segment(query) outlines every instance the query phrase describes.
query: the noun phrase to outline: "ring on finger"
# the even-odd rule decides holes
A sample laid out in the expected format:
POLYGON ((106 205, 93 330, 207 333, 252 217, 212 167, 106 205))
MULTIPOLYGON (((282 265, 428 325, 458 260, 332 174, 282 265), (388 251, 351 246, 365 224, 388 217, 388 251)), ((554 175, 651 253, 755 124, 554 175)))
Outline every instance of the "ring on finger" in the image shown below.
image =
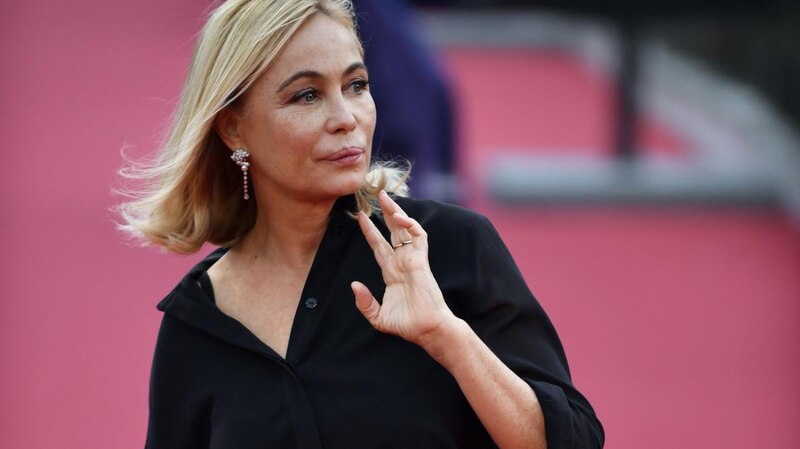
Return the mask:
POLYGON ((392 245, 393 248, 396 249, 406 245, 414 243, 410 239, 392 245))

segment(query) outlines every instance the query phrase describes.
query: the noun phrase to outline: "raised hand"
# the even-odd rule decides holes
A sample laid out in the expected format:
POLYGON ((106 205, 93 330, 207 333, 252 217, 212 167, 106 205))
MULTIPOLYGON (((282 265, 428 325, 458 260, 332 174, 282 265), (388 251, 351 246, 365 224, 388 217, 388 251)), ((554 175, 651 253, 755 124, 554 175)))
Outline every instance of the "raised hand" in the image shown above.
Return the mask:
POLYGON ((546 443, 543 413, 534 390, 498 358, 474 332, 466 322, 456 317, 446 305, 439 287, 429 267, 427 234, 417 221, 407 216, 389 196, 382 191, 378 200, 390 233, 390 241, 386 240, 374 224, 362 211, 357 219, 381 269, 386 287, 382 303, 378 302, 363 283, 357 282, 351 284, 358 308, 376 330, 399 336, 422 347, 434 359, 452 374, 470 404, 499 448, 546 448, 546 443))
POLYGON ((400 207, 382 190, 378 199, 386 224, 390 232, 390 241, 386 240, 370 219, 363 212, 359 212, 358 220, 361 229, 368 242, 381 269, 386 287, 382 302, 378 302, 366 286, 356 281, 351 284, 356 300, 356 305, 373 327, 382 332, 397 335, 411 342, 424 346, 427 340, 457 320, 445 303, 443 295, 429 267, 427 234, 418 222, 406 215, 400 207))

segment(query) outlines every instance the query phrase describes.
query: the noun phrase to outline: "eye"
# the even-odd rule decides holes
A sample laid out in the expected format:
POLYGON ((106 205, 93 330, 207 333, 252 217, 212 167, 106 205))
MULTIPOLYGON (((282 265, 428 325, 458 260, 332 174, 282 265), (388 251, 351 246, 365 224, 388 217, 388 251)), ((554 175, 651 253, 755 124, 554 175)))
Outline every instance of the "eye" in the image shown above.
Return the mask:
POLYGON ((359 94, 360 94, 364 91, 368 90, 369 82, 366 80, 361 79, 353 81, 350 85, 350 87, 354 93, 359 94))
POLYGON ((301 97, 302 100, 309 103, 314 101, 317 97, 317 96, 316 92, 312 91, 308 91, 308 92, 303 93, 301 97))
POLYGON ((313 103, 318 97, 317 91, 313 89, 304 90, 296 94, 291 100, 295 102, 306 103, 313 103))

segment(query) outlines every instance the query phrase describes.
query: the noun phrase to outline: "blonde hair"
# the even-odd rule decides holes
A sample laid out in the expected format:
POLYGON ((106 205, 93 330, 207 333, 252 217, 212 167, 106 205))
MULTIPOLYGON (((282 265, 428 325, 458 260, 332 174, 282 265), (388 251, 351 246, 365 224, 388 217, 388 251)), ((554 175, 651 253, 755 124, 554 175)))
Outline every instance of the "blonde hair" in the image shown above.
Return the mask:
MULTIPOLYGON (((241 199, 241 171, 230 159, 230 152, 213 129, 214 118, 222 109, 232 104, 262 75, 296 31, 313 14, 322 13, 346 25, 356 34, 353 8, 350 0, 228 0, 215 9, 202 30, 169 135, 155 159, 144 164, 127 160, 119 175, 139 184, 137 189, 127 187, 120 192, 132 199, 117 207, 123 221, 118 227, 146 244, 157 245, 170 252, 189 254, 198 251, 205 242, 223 246, 231 246, 251 229, 256 219, 256 202, 241 199)), ((381 189, 399 196, 408 196, 407 180, 409 169, 392 163, 373 163, 366 176, 364 185, 355 195, 358 209, 370 214, 376 211, 376 198, 381 189)))

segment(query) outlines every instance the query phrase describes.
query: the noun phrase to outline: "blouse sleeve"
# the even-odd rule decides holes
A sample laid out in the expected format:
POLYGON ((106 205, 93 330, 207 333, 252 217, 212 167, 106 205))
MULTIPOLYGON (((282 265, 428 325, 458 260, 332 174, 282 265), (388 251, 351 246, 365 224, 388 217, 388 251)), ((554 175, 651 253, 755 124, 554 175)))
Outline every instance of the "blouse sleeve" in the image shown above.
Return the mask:
POLYGON ((145 449, 192 449, 208 447, 210 427, 208 422, 210 414, 210 401, 204 398, 197 386, 192 383, 190 373, 192 369, 199 368, 193 356, 191 333, 189 326, 168 315, 164 314, 158 336, 151 370, 149 400, 149 415, 145 449))
POLYGON ((471 268, 472 288, 462 312, 467 322, 492 351, 513 371, 532 387, 538 398, 544 415, 547 444, 548 449, 601 448, 604 442, 604 430, 587 399, 573 386, 565 354, 558 336, 550 320, 529 289, 507 248, 487 218, 481 216, 470 231, 473 251, 471 268))

